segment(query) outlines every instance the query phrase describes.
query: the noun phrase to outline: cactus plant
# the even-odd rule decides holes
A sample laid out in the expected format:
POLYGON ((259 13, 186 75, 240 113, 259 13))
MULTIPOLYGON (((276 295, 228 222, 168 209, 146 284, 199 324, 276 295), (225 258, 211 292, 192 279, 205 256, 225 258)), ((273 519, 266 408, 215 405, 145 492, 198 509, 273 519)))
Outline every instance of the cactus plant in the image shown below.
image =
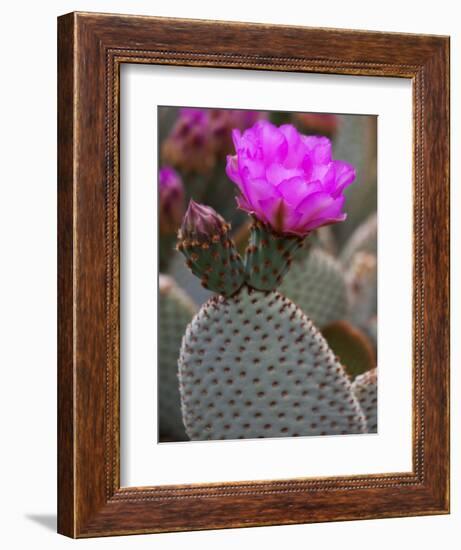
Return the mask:
POLYGON ((159 275, 159 288, 158 345, 158 380, 159 426, 160 440, 187 440, 181 414, 177 363, 182 336, 188 324, 191 320, 197 309, 194 303, 181 290, 169 276, 159 275))
POLYGON ((357 377, 354 381, 352 385, 354 393, 357 398, 366 417, 367 427, 368 433, 377 433, 377 425, 378 421, 377 416, 377 369, 375 368, 357 377))
POLYGON ((361 433, 365 431, 364 418, 343 368, 329 348, 324 338, 296 305, 276 291, 255 291, 244 285, 237 294, 230 298, 215 296, 203 306, 188 327, 182 344, 179 362, 179 376, 184 424, 189 437, 194 440, 361 433))
POLYGON ((337 245, 336 241, 335 236, 330 226, 323 226, 318 229, 312 236, 315 240, 316 245, 324 250, 329 253, 335 256, 337 255, 337 245))
POLYGON ((182 180, 175 170, 170 167, 166 166, 159 170, 158 180, 159 220, 159 256, 160 270, 165 271, 175 247, 176 235, 178 229, 181 223, 184 212, 185 200, 183 183, 182 180))
POLYGON ((336 225, 334 229, 338 242, 342 247, 353 232, 372 212, 376 212, 377 208, 376 148, 377 130, 376 131, 377 117, 363 116, 355 116, 351 117, 342 117, 341 126, 335 138, 333 145, 335 155, 341 158, 347 158, 355 167, 357 171, 357 180, 355 185, 346 189, 345 193, 348 206, 348 217, 345 223, 336 225))
POLYGON ((349 317, 352 323, 367 330, 370 319, 377 316, 377 260, 375 255, 360 251, 353 256, 350 267, 346 273, 346 279, 348 288, 350 307, 349 317))
POLYGON ((341 253, 340 258, 344 266, 348 267, 354 255, 358 252, 365 252, 373 254, 376 256, 377 252, 377 215, 374 211, 352 234, 345 245, 341 253))
POLYGON ((376 363, 375 351, 371 342, 366 334, 346 321, 338 321, 325 327, 322 332, 330 347, 336 355, 347 372, 351 377, 355 377, 375 367, 376 363))
POLYGON ((333 256, 319 248, 313 248, 304 252, 302 256, 295 259, 292 264, 290 270, 281 284, 279 290, 299 306, 312 320, 317 327, 321 328, 333 322, 346 318, 348 313, 348 292, 344 273, 341 265, 333 256))
POLYGON ((264 224, 256 219, 250 228, 250 238, 249 245, 246 250, 246 258, 245 267, 249 282, 252 287, 261 290, 268 290, 276 287, 281 283, 291 264, 294 253, 303 245, 303 239, 294 235, 287 236, 279 235, 264 224))
POLYGON ((213 294, 211 291, 203 287, 200 281, 190 270, 185 263, 183 255, 179 251, 175 250, 171 258, 168 268, 168 275, 172 277, 180 288, 191 298, 194 303, 201 305, 207 301, 213 294))
POLYGON ((344 220, 342 190, 354 180, 355 172, 351 165, 331 159, 331 144, 327 138, 300 136, 290 124, 277 128, 266 121, 261 121, 242 135, 236 130, 233 135, 237 155, 228 158, 226 173, 240 190, 239 207, 250 214, 254 220, 250 233, 250 241, 244 262, 229 237, 229 226, 212 208, 191 203, 180 230, 178 250, 183 253, 191 270, 207 288, 217 293, 202 306, 187 328, 182 342, 178 365, 183 420, 188 436, 195 440, 362 433, 366 431, 365 419, 348 376, 321 334, 301 308, 277 290, 292 261, 292 255, 303 248, 310 233, 320 227, 344 220))
POLYGON ((178 250, 184 254, 187 259, 187 264, 194 274, 200 278, 202 286, 216 292, 229 296, 236 292, 242 285, 245 279, 245 274, 242 261, 229 234, 230 227, 219 214, 209 207, 204 207, 191 200, 178 235, 178 250))

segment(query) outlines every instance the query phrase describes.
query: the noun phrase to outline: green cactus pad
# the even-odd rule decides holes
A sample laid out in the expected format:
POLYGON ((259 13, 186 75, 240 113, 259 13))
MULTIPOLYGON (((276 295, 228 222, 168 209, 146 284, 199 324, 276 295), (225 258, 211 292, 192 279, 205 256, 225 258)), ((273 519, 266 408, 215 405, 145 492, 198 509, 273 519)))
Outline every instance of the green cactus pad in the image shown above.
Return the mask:
POLYGON ((181 440, 188 440, 182 420, 181 412, 177 364, 182 337, 197 308, 187 295, 177 286, 172 278, 160 274, 159 285, 158 343, 158 384, 159 424, 160 440, 176 441, 181 440))
MULTIPOLYGON (((242 260, 230 236, 230 226, 215 212, 209 207, 206 211, 214 213, 213 224, 208 224, 213 227, 213 232, 207 232, 208 226, 202 231, 198 230, 187 235, 182 228, 178 235, 178 243, 177 248, 186 258, 186 264, 200 280, 203 287, 225 296, 230 296, 238 291, 245 281, 245 272, 242 260)), ((203 209, 202 205, 193 205, 193 207, 203 209)))
POLYGON ((347 375, 322 336, 299 308, 280 293, 256 291, 245 286, 237 294, 228 299, 218 296, 212 298, 201 308, 188 327, 183 340, 178 364, 183 418, 187 433, 192 440, 203 440, 364 433, 366 428, 363 414, 354 395, 347 375))
POLYGON ((319 228, 312 233, 309 238, 312 245, 321 248, 332 255, 337 256, 337 245, 335 236, 331 226, 327 225, 319 228))
POLYGON ((375 367, 376 361, 374 349, 372 344, 364 333, 346 321, 338 321, 329 325, 322 330, 322 334, 326 339, 330 347, 336 355, 348 374, 353 378, 375 367))
POLYGON ((302 246, 304 239, 296 236, 285 236, 274 233, 269 227, 256 220, 255 220, 251 227, 249 244, 246 250, 245 267, 247 275, 247 283, 252 287, 258 290, 273 290, 280 285, 284 276, 288 270, 292 261, 294 253, 302 246))
POLYGON ((377 369, 375 368, 357 377, 354 381, 352 386, 355 394, 361 406, 366 418, 368 433, 377 433, 377 369))
POLYGON ((202 286, 199 279, 193 274, 184 261, 184 256, 177 251, 175 251, 169 265, 167 274, 171 276, 176 282, 179 287, 199 306, 208 300, 214 293, 202 286))
POLYGON ((341 264, 330 254, 318 248, 313 248, 301 258, 293 262, 289 272, 280 286, 279 290, 296 304, 311 318, 315 325, 321 328, 335 321, 346 318, 348 310, 348 298, 346 282, 341 264))
POLYGON ((368 324, 371 318, 376 317, 377 313, 377 260, 375 255, 364 252, 357 252, 353 257, 349 268, 346 274, 346 278, 348 289, 350 307, 349 318, 353 324, 365 328, 368 324))
POLYGON ((377 215, 374 211, 352 234, 345 245, 340 255, 340 259, 345 266, 349 267, 353 257, 358 252, 365 252, 377 255, 377 215))
POLYGON ((333 145, 333 158, 342 159, 352 164, 356 170, 356 179, 353 185, 348 186, 343 192, 346 197, 345 208, 347 219, 343 222, 332 226, 340 246, 343 246, 355 229, 373 212, 377 211, 377 162, 376 155, 377 147, 376 140, 377 136, 376 117, 364 116, 350 116, 342 118, 342 123, 333 145))

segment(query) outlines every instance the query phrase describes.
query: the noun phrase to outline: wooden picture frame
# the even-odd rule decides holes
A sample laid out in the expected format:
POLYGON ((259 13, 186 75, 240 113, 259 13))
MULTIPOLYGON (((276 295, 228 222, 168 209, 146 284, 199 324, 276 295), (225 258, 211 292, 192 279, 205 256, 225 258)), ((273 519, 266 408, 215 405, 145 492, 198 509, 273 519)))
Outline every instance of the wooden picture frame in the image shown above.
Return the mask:
POLYGON ((407 516, 449 513, 449 37, 203 21, 82 13, 71 13, 58 19, 58 148, 59 313, 58 318, 58 532, 71 537, 82 537, 407 516), (414 112, 413 147, 414 180, 413 301, 413 470, 393 474, 148 487, 120 487, 119 346, 119 72, 122 63, 133 63, 306 72, 353 75, 403 77, 412 79, 414 112))

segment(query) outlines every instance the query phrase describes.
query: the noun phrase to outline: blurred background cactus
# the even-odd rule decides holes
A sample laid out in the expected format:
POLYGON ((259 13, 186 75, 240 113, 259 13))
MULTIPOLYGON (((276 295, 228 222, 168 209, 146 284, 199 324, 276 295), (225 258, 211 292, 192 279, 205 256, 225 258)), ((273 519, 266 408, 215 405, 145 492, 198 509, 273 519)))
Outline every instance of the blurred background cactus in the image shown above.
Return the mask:
MULTIPOLYGON (((190 440, 374 433, 378 430, 377 409, 377 129, 375 116, 160 107, 158 112, 159 160, 159 263, 160 269, 158 382, 159 442, 190 440), (307 238, 299 238, 298 227, 284 243, 289 249, 288 253, 274 241, 273 249, 262 248, 268 237, 257 232, 247 204, 238 209, 236 199, 243 196, 236 164, 226 164, 226 156, 235 153, 235 130, 241 135, 258 121, 292 125, 286 140, 295 132, 331 141, 333 159, 340 159, 335 177, 345 181, 347 164, 355 167, 354 185, 344 185, 344 207, 347 219, 339 223, 338 213, 330 215, 332 225, 309 228, 307 238), (181 236, 178 249, 177 235, 190 199, 210 207, 217 224, 215 240, 207 244, 201 236, 181 236)), ((279 208, 271 219, 274 225, 284 211, 279 208)), ((322 183, 328 181, 327 173, 319 172, 322 183)), ((272 208, 269 196, 261 197, 272 208)), ((291 185, 303 185, 292 177, 291 185)))

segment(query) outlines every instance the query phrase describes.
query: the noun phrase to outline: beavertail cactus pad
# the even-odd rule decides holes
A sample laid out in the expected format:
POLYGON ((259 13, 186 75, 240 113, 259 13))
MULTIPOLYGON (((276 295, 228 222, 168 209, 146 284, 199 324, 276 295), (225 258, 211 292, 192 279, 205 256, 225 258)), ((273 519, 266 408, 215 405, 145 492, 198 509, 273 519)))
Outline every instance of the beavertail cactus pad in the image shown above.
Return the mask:
POLYGON ((279 293, 256 291, 243 286, 237 294, 227 299, 221 296, 212 297, 200 310, 189 325, 183 340, 179 361, 179 376, 183 418, 188 436, 193 440, 325 435, 362 433, 366 431, 365 419, 347 376, 322 336, 299 308, 279 293))
POLYGON ((159 283, 159 296, 158 301, 159 305, 158 346, 158 382, 159 426, 160 440, 187 440, 180 409, 180 401, 177 364, 182 336, 197 309, 195 305, 181 289, 177 286, 172 278, 160 274, 159 283))
POLYGON ((375 368, 357 377, 353 383, 353 390, 362 408, 366 417, 367 427, 368 433, 377 433, 377 402, 378 398, 377 393, 377 369, 375 368))

